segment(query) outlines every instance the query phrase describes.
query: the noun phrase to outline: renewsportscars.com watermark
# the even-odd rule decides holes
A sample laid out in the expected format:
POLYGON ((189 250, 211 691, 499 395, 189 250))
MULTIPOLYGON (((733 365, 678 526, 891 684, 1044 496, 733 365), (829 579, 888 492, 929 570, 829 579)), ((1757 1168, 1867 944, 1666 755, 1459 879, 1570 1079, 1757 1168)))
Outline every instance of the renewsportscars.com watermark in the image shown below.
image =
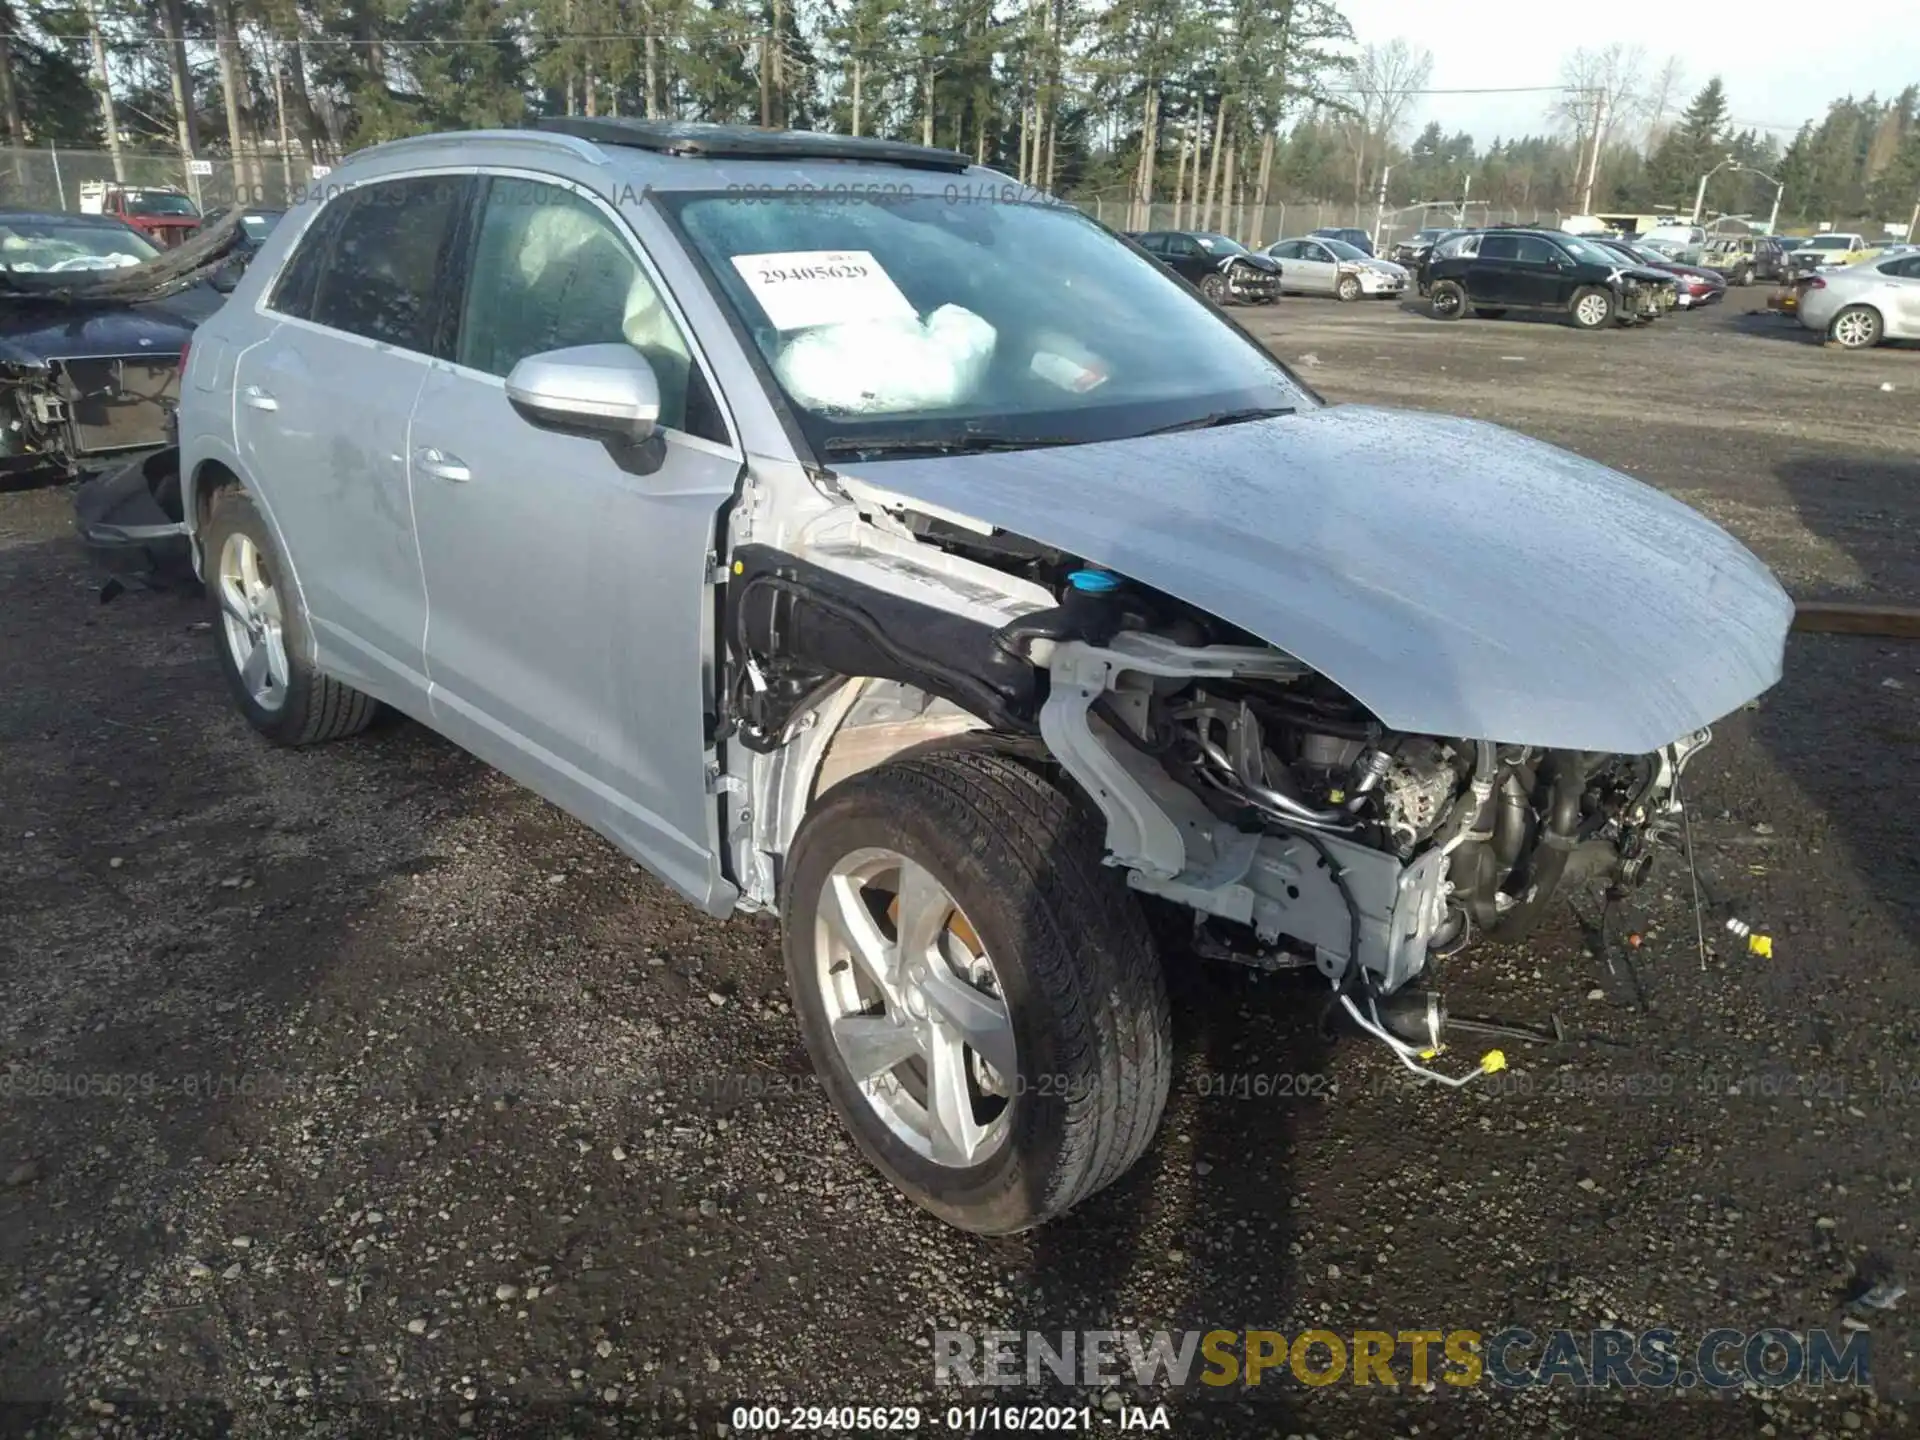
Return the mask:
POLYGON ((934 1331, 932 1346, 936 1385, 1036 1387, 1048 1381, 1097 1389, 1126 1382, 1145 1387, 1252 1387, 1276 1382, 1306 1385, 1533 1388, 1540 1386, 1721 1391, 1747 1387, 1870 1385, 1870 1337, 1864 1332, 1714 1329, 1690 1345, 1671 1329, 1536 1332, 1513 1326, 1500 1330, 1307 1330, 1290 1334, 1276 1330, 934 1331))

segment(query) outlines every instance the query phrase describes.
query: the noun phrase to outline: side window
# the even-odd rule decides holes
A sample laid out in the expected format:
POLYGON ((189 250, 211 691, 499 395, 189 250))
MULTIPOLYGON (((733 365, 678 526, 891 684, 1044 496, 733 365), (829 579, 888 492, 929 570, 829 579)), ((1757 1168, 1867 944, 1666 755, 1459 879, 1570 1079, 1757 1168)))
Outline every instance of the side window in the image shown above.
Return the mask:
POLYGON ((1301 250, 1301 242, 1283 242, 1272 247, 1268 253, 1274 258, 1283 260, 1300 258, 1301 250))
POLYGON ((593 203, 565 187, 525 179, 497 177, 490 181, 477 235, 455 357, 464 366, 503 377, 526 356, 577 346, 626 343, 640 352, 652 366, 661 392, 661 425, 724 442, 726 437, 710 392, 679 329, 623 231, 593 203))
POLYGON ((343 210, 327 236, 307 318, 328 327, 425 354, 433 352, 438 279, 448 271, 452 241, 470 182, 463 176, 429 176, 370 184, 351 192, 337 203, 343 210))
POLYGON ((1157 233, 1147 233, 1138 237, 1137 243, 1150 254, 1159 255, 1163 254, 1165 249, 1164 237, 1157 233))
POLYGON ((1334 257, 1324 246, 1313 243, 1303 244, 1301 258, 1312 262, 1325 263, 1331 263, 1334 257))
POLYGON ((1511 260, 1518 258, 1520 252, 1519 237, 1511 235, 1491 235, 1482 237, 1478 252, 1481 259, 1511 260))
POLYGON ((336 229, 347 202, 340 200, 326 206, 303 234, 294 253, 277 278, 267 304, 271 310, 294 318, 309 319, 314 295, 332 232, 336 229))
POLYGON ((1516 237, 1517 245, 1516 258, 1523 262, 1544 265, 1554 265, 1561 257, 1562 252, 1549 241, 1533 236, 1516 237))

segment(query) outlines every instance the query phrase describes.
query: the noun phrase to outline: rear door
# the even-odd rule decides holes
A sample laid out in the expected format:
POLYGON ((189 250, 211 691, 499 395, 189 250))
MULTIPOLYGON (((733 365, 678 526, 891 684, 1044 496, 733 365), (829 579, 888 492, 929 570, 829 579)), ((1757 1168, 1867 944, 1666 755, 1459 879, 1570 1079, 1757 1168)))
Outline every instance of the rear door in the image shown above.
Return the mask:
POLYGON ((407 484, 408 427, 435 339, 455 234, 474 185, 469 177, 435 175, 368 182, 333 199, 311 224, 263 305, 262 317, 278 321, 264 339, 240 352, 235 373, 236 444, 285 546, 305 601, 323 667, 382 699, 416 710, 424 699, 425 591, 407 484))
POLYGON ((451 356, 430 366, 414 415, 410 445, 413 497, 430 609, 426 648, 434 723, 451 737, 600 830, 703 906, 720 892, 715 804, 706 791, 716 516, 739 482, 743 461, 683 322, 619 213, 596 197, 557 181, 499 174, 485 180, 451 356), (617 453, 601 441, 537 429, 510 407, 503 380, 521 358, 557 349, 603 343, 629 343, 648 359, 661 386, 661 428, 649 444, 617 453))
POLYGON ((1182 234, 1171 234, 1165 237, 1164 257, 1171 268, 1195 285, 1215 268, 1213 260, 1193 237, 1182 234))
POLYGON ((1477 254, 1468 264, 1466 277, 1469 296, 1477 305, 1508 306, 1524 303, 1519 297, 1515 263, 1519 254, 1518 236, 1494 234, 1481 236, 1477 254))

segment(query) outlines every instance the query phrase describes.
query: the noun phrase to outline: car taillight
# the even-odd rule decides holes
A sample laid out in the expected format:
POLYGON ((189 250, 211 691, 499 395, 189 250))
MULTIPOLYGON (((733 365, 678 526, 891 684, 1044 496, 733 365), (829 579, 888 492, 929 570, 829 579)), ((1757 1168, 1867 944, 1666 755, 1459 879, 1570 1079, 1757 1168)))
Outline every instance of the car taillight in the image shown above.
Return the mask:
POLYGON ((1806 289, 1813 289, 1826 288, 1826 282, 1821 278, 1814 276, 1807 279, 1803 282, 1806 289))
POLYGON ((179 372, 183 379, 186 373, 191 346, 191 341, 183 343, 179 360, 179 372))

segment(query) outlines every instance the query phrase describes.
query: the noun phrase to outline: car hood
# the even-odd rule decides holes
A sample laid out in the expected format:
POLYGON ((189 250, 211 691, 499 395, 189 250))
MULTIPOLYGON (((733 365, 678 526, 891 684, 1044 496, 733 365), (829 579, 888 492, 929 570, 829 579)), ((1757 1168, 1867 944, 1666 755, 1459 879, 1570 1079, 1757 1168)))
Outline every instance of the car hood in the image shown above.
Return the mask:
POLYGON ((1250 632, 1323 672, 1396 730, 1614 753, 1644 754, 1729 713, 1779 680, 1792 604, 1768 570, 1727 532, 1661 492, 1582 457, 1481 421, 1343 405, 1206 430, 1041 450, 861 463, 846 472, 871 485, 1055 547, 1183 600, 1250 632))
POLYGON ((1371 258, 1359 263, 1366 269, 1395 278, 1405 279, 1408 273, 1404 267, 1393 261, 1376 258, 1371 258))
POLYGON ((199 321, 216 309, 222 298, 205 286, 165 300, 143 305, 74 302, 0 293, 0 363, 37 368, 50 359, 132 355, 148 353, 177 355, 199 321), (203 288, 212 298, 211 305, 197 292, 203 288))
POLYGON ((1264 254, 1250 252, 1242 254, 1233 254, 1222 257, 1218 268, 1225 269, 1235 262, 1245 263, 1256 269, 1275 274, 1281 273, 1281 263, 1273 258, 1264 254))

